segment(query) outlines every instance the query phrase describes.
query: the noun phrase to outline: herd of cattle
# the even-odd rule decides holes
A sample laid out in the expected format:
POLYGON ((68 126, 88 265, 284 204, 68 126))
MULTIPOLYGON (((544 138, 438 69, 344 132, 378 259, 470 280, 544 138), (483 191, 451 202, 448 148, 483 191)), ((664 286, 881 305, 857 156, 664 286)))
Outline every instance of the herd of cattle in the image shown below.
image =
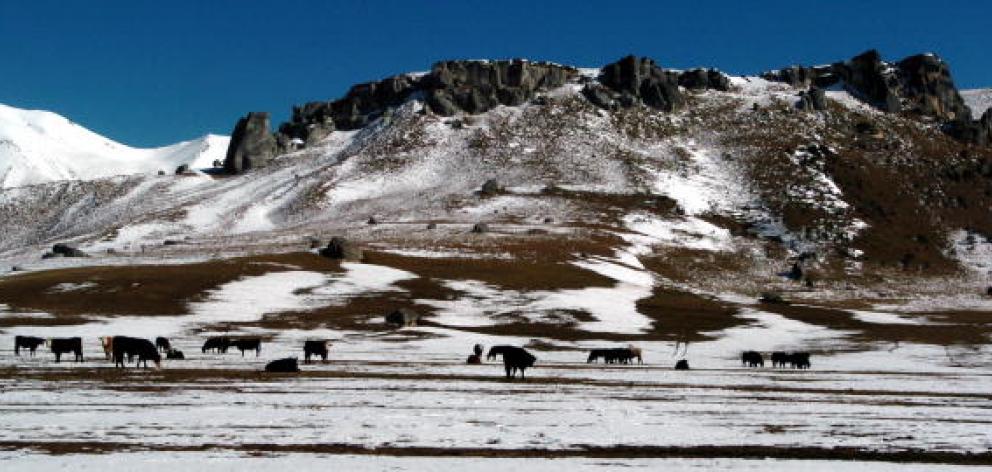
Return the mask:
MULTIPOLYGON (((159 368, 164 352, 167 359, 186 359, 183 352, 173 348, 167 338, 159 337, 153 342, 147 339, 123 336, 100 337, 106 360, 113 360, 115 367, 125 368, 125 362, 135 362, 135 366, 147 367, 150 360, 159 368)), ((76 362, 83 361, 82 339, 78 337, 48 339, 30 336, 16 336, 14 351, 19 357, 21 349, 27 349, 32 357, 40 345, 47 345, 55 356, 56 362, 60 362, 62 354, 72 353, 76 362)), ((533 366, 537 358, 526 350, 515 346, 499 345, 491 347, 486 358, 490 360, 502 357, 507 378, 515 378, 518 370, 523 379, 525 370, 533 366)), ((231 338, 224 336, 208 337, 201 349, 202 353, 213 352, 223 354, 233 347, 241 352, 243 358, 245 351, 255 351, 256 357, 260 355, 262 342, 260 338, 231 338)), ((588 353, 587 364, 601 360, 606 364, 632 364, 636 358, 638 364, 643 364, 642 352, 640 348, 630 346, 622 348, 593 349, 588 353)), ((811 365, 809 352, 772 352, 771 357, 773 367, 790 367, 794 369, 809 369, 811 365)), ((319 357, 325 362, 328 357, 328 340, 306 340, 303 345, 305 363, 310 363, 311 358, 319 357)), ((297 357, 276 359, 265 366, 266 372, 299 372, 297 357)), ((760 352, 746 350, 741 356, 742 364, 749 367, 764 367, 764 359, 760 352)), ((470 364, 482 364, 481 356, 484 350, 482 345, 476 344, 466 362, 470 364)), ((675 364, 675 370, 689 370, 688 360, 682 359, 675 364)))

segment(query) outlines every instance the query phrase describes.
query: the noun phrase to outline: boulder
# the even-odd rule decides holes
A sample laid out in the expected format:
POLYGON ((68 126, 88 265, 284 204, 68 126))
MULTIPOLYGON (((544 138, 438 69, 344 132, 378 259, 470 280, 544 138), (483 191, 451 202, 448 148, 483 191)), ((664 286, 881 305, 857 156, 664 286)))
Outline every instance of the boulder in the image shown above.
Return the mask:
POLYGON ((89 257, 89 255, 83 251, 63 243, 60 243, 53 245, 51 252, 57 256, 70 257, 89 257))
POLYGON ((374 216, 370 216, 366 223, 369 225, 376 225, 380 223, 378 219, 374 216))
POLYGON ((398 328, 416 326, 417 321, 419 318, 419 314, 415 311, 406 307, 400 308, 390 313, 385 316, 385 322, 398 328))
POLYGON ((270 362, 266 364, 265 369, 266 372, 277 373, 294 373, 299 372, 298 361, 296 358, 282 358, 270 362))
POLYGON ((276 140, 270 132, 270 118, 268 112, 251 112, 237 122, 232 133, 224 164, 225 171, 235 174, 266 166, 276 152, 276 140))
POLYGON ((188 175, 193 173, 189 165, 187 164, 183 164, 176 167, 175 171, 175 175, 188 175))
POLYGON ((487 224, 485 223, 479 222, 481 223, 477 223, 472 227, 471 232, 474 233, 478 234, 485 233, 489 232, 489 228, 487 224))
POLYGON ((484 182, 480 190, 480 194, 486 196, 494 196, 499 194, 503 192, 503 187, 499 184, 498 180, 491 178, 484 182))
POLYGON ((428 224, 426 228, 429 230, 433 230, 437 228, 437 224, 432 222, 428 224))
POLYGON ((362 261, 364 256, 363 250, 358 246, 342 237, 334 236, 331 239, 327 246, 319 251, 319 255, 332 259, 337 259, 353 261, 362 261))

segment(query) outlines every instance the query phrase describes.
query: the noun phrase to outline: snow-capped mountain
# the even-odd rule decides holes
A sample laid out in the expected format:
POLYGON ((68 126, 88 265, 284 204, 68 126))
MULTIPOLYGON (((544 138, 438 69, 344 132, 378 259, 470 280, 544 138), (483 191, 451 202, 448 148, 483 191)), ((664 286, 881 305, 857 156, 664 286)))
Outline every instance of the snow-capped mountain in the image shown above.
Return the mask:
POLYGON ((973 89, 961 91, 962 97, 971 110, 974 117, 979 117, 992 106, 992 88, 984 88, 982 89, 973 89))
POLYGON ((223 160, 227 149, 229 137, 210 135, 164 147, 146 149, 130 147, 104 137, 52 112, 20 109, 0 104, 0 189, 65 180, 86 180, 125 174, 152 174, 160 170, 171 173, 180 165, 187 164, 194 169, 211 167, 214 160, 223 160))

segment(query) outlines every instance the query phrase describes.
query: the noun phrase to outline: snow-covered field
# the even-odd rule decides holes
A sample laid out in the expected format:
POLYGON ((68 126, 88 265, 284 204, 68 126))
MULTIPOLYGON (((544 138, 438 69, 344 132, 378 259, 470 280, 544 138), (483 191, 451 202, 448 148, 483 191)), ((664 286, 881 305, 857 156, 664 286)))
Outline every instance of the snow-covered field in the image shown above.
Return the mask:
MULTIPOLYGON (((108 460, 193 460, 187 450, 210 449, 212 459, 259 452, 319 452, 330 445, 352 451, 387 450, 386 455, 437 455, 441 450, 508 451, 540 450, 560 464, 590 467, 600 462, 562 455, 587 448, 722 448, 724 456, 738 457, 733 450, 767 448, 770 457, 783 450, 850 448, 877 452, 984 453, 992 446, 992 413, 988 408, 992 386, 992 351, 985 346, 944 347, 913 343, 868 345, 850 343, 844 332, 791 320, 753 305, 737 314, 752 323, 714 333, 713 340, 693 343, 681 352, 670 342, 642 342, 646 365, 614 366, 585 363, 585 350, 617 343, 592 340, 565 341, 524 336, 486 335, 452 328, 418 327, 394 331, 373 327, 367 331, 246 329, 242 332, 270 336, 259 357, 199 353, 204 334, 195 330, 205 322, 258 320, 266 313, 298 310, 398 288, 392 284, 411 275, 395 269, 366 264, 344 264, 344 273, 334 276, 294 270, 247 278, 222 286, 204 300, 191 303, 190 316, 150 318, 144 327, 134 317, 63 327, 6 329, 0 342, 0 448, 15 467, 58 465, 62 458, 37 455, 42 451, 81 444, 101 445, 110 455, 80 461, 94 468, 108 460), (163 370, 115 370, 103 358, 96 335, 122 333, 152 336, 155 329, 188 355, 185 361, 165 361, 163 370), (539 360, 525 381, 504 381, 502 364, 466 365, 463 360, 475 343, 529 345, 539 360), (50 354, 13 357, 11 334, 84 335, 86 362, 53 364, 50 354), (305 365, 301 375, 267 375, 261 372, 266 361, 285 356, 300 357, 304 339, 331 338, 331 361, 305 365), (741 367, 740 351, 807 350, 815 353, 811 371, 741 367), (684 353, 694 370, 677 372, 670 367, 684 353)), ((748 467, 767 463, 726 459, 642 460, 618 451, 617 466, 748 467)), ((622 314, 622 295, 565 292, 538 296, 522 303, 586 307, 597 317, 599 307, 579 301, 586 298, 614 304, 622 314)), ((477 287, 462 287, 466 297, 440 307, 442 320, 470 310, 466 306, 510 303, 477 287)), ((589 267, 622 281, 614 290, 641 283, 635 271, 602 261, 589 267)), ((873 323, 904 324, 912 315, 861 311, 856 316, 873 323)), ((587 326, 590 331, 637 324, 617 317, 587 326)), ((514 461, 477 457, 471 467, 494 468, 514 461)), ((420 459, 395 457, 396 468, 416 468, 420 459)), ((346 464, 364 457, 335 456, 329 460, 346 464)), ((443 459, 438 467, 455 467, 459 460, 443 459)), ((772 461, 772 467, 788 468, 788 462, 772 461)), ((291 460, 306 461, 316 456, 304 455, 291 460)))

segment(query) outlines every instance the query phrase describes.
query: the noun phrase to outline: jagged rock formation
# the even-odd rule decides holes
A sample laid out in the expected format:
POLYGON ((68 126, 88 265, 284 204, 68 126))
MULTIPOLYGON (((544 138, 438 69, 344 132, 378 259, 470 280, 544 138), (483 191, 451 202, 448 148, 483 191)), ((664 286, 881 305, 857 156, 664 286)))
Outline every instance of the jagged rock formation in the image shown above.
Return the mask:
MULTIPOLYGON (((540 94, 570 83, 584 84, 582 95, 596 106, 609 110, 642 105, 669 113, 685 106, 684 90, 730 90, 731 84, 727 76, 715 69, 692 69, 682 72, 664 70, 651 59, 631 55, 603 67, 596 79, 581 77, 577 68, 552 63, 521 60, 499 61, 446 61, 435 63, 427 75, 405 74, 353 86, 342 99, 324 102, 313 102, 294 107, 290 121, 281 124, 275 134, 270 134, 268 113, 250 113, 239 121, 234 130, 224 167, 228 172, 235 173, 262 166, 275 154, 314 145, 334 131, 360 129, 379 119, 390 119, 394 109, 411 99, 423 100, 426 111, 443 116, 484 113, 498 106, 518 106, 527 102, 542 103, 540 94)), ((764 78, 804 88, 797 106, 803 110, 821 111, 826 109, 825 88, 841 85, 858 98, 886 112, 896 113, 905 112, 943 121, 948 134, 970 143, 988 143, 989 137, 982 120, 971 122, 971 114, 954 84, 947 64, 935 55, 925 54, 910 56, 896 63, 885 63, 877 51, 871 50, 845 61, 818 67, 793 66, 763 74, 764 78)), ((461 121, 453 121, 451 126, 461 126, 461 121)))
POLYGON ((276 140, 270 132, 270 118, 268 112, 251 112, 238 121, 233 131, 224 164, 225 170, 229 173, 238 173, 252 169, 264 167, 276 152, 276 140))
POLYGON ((281 149, 289 149, 294 145, 309 145, 322 139, 335 129, 348 130, 358 129, 389 113, 416 93, 421 94, 432 112, 444 116, 451 116, 462 112, 474 114, 487 111, 500 105, 515 106, 534 98, 538 93, 560 87, 578 74, 577 69, 556 64, 513 60, 509 61, 447 61, 436 63, 430 73, 420 77, 409 75, 398 75, 378 81, 353 86, 343 98, 327 102, 313 102, 294 107, 291 121, 280 125, 277 138, 281 149))
POLYGON ((870 50, 844 62, 838 62, 828 66, 807 67, 795 66, 762 74, 765 79, 784 82, 796 87, 807 87, 811 85, 823 88, 841 84, 858 97, 883 111, 894 113, 906 111, 944 120, 970 118, 970 113, 953 82, 948 65, 937 56, 930 54, 922 54, 907 57, 894 64, 883 62, 877 50, 870 50))
POLYGON ((684 99, 678 87, 679 74, 665 71, 649 58, 640 58, 633 56, 629 56, 602 68, 599 78, 599 84, 588 84, 582 92, 592 103, 603 108, 629 107, 641 103, 653 108, 666 111, 672 111, 683 105, 684 99))
POLYGON ((460 111, 471 113, 482 113, 500 105, 518 106, 535 97, 537 93, 560 87, 578 74, 577 69, 552 63, 534 63, 521 60, 484 62, 480 61, 446 61, 435 64, 431 72, 421 81, 427 103, 434 113, 444 116, 450 116, 460 111))

